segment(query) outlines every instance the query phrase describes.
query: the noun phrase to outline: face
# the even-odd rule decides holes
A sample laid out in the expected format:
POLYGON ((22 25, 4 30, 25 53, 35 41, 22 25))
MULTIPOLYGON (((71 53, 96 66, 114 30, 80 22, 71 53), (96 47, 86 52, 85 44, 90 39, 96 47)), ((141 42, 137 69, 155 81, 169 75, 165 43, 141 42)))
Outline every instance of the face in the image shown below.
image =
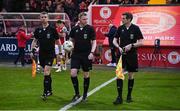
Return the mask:
POLYGON ((48 14, 41 14, 40 17, 41 22, 43 23, 47 23, 48 21, 48 14))
POLYGON ((122 22, 124 25, 130 23, 130 19, 126 19, 126 15, 122 15, 122 22))
POLYGON ((87 16, 82 16, 79 18, 80 24, 85 25, 87 24, 87 16))
POLYGON ((63 23, 57 23, 57 27, 62 28, 65 26, 63 23))

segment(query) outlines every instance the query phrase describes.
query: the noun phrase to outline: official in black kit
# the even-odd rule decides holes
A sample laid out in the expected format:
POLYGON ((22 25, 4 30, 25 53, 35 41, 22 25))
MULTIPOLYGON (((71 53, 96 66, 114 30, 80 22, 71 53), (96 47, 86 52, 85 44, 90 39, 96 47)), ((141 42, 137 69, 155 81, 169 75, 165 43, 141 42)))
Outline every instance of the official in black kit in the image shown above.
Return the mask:
POLYGON ((81 66, 84 76, 84 91, 82 101, 86 101, 87 99, 87 94, 90 82, 89 72, 92 68, 92 60, 94 56, 93 54, 94 54, 96 47, 96 37, 95 32, 93 27, 87 24, 87 14, 83 12, 78 15, 79 20, 79 24, 77 26, 73 27, 71 31, 69 36, 71 41, 73 41, 74 45, 74 47, 71 58, 71 78, 72 82, 75 92, 75 94, 72 100, 72 102, 73 102, 80 98, 79 89, 79 85, 77 75, 77 73, 81 66))
MULTIPOLYGON (((123 71, 128 71, 128 92, 126 101, 129 103, 130 102, 132 102, 132 98, 131 94, 134 84, 134 72, 137 72, 138 70, 138 66, 137 51, 137 47, 142 46, 143 44, 143 36, 141 32, 139 27, 136 25, 131 23, 132 19, 133 19, 133 15, 131 13, 127 12, 126 12, 122 14, 122 21, 123 25, 119 26, 114 38, 113 43, 119 50, 122 55, 122 65, 123 71)), ((121 79, 117 79, 117 86, 118 96, 114 102, 112 103, 117 104, 122 104, 123 101, 122 96, 123 84, 123 80, 121 79)))
POLYGON ((59 39, 58 34, 55 28, 49 25, 48 20, 48 14, 47 12, 43 12, 40 14, 40 18, 42 25, 42 26, 36 29, 35 28, 34 37, 35 37, 33 41, 32 42, 31 48, 32 50, 31 56, 33 57, 33 54, 35 50, 35 47, 37 44, 38 41, 39 49, 39 56, 40 64, 44 70, 44 89, 43 93, 41 97, 44 99, 46 99, 46 97, 52 95, 52 88, 51 83, 52 85, 51 72, 51 66, 52 66, 55 55, 55 42, 60 45, 58 39, 59 39))

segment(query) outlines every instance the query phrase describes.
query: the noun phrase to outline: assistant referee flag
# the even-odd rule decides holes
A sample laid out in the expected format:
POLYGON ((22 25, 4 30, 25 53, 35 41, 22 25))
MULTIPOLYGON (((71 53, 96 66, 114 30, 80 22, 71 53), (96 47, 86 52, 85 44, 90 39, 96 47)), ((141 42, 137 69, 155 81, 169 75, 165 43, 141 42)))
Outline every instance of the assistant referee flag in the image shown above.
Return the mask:
POLYGON ((118 79, 120 79, 124 80, 125 77, 124 76, 122 66, 122 56, 120 56, 120 58, 116 67, 116 75, 118 79))

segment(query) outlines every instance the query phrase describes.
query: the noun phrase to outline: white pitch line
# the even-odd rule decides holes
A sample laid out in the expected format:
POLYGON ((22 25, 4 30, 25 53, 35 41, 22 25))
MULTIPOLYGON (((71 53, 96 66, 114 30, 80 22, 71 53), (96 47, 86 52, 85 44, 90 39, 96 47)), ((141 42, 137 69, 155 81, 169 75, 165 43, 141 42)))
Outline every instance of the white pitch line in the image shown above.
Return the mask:
MULTIPOLYGON (((99 90, 107 85, 113 81, 116 80, 116 77, 115 77, 111 79, 97 87, 90 91, 87 95, 87 97, 88 97, 99 90)), ((81 102, 82 98, 82 95, 77 101, 73 102, 70 103, 65 106, 58 111, 65 111, 69 109, 74 106, 80 102, 81 102)))

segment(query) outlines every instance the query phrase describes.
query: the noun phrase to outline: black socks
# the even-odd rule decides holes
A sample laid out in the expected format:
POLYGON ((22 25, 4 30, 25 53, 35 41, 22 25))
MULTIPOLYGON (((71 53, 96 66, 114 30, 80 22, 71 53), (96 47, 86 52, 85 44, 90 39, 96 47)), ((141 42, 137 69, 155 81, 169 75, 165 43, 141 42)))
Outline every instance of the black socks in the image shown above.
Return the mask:
POLYGON ((75 77, 71 77, 71 78, 75 92, 76 95, 79 95, 79 85, 77 76, 75 77))
POLYGON ((86 98, 87 94, 89 87, 90 82, 90 78, 88 77, 89 78, 84 78, 84 92, 83 96, 85 96, 86 98))
POLYGON ((117 85, 118 97, 122 98, 122 94, 123 86, 123 80, 121 79, 117 79, 117 85))
POLYGON ((52 87, 51 86, 52 80, 50 75, 45 75, 44 78, 44 92, 46 95, 48 91, 51 92, 52 91, 52 87))
POLYGON ((128 82, 128 95, 126 96, 131 97, 131 95, 134 83, 134 79, 129 79, 128 82))

